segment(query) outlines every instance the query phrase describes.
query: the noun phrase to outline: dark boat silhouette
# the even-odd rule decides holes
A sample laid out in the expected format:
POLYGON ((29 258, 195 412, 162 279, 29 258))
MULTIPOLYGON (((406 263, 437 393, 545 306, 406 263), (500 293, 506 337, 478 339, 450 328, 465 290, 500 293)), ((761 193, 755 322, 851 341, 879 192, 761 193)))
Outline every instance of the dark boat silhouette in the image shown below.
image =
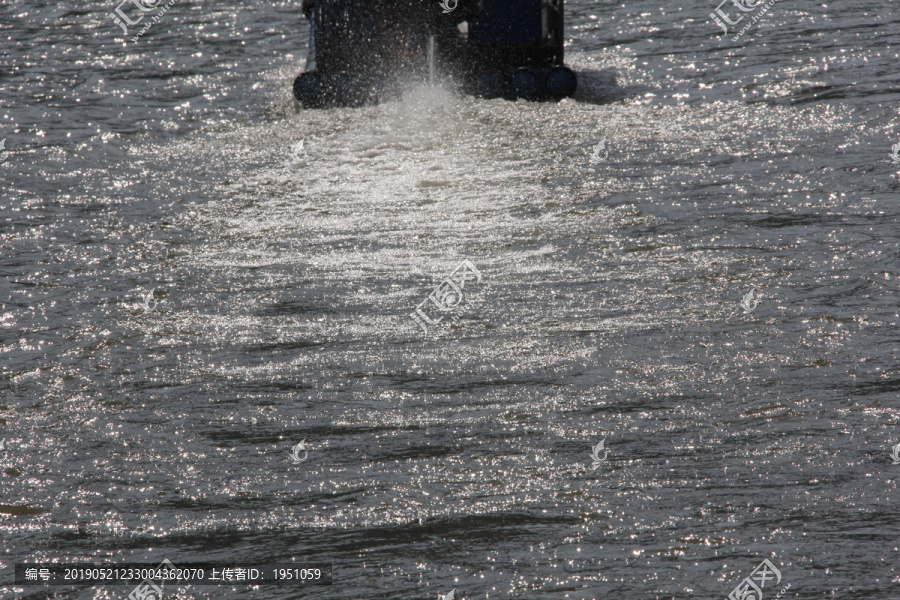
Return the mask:
POLYGON ((443 82, 471 94, 491 98, 542 100, 560 99, 572 95, 578 85, 575 73, 564 65, 563 22, 563 0, 304 0, 303 10, 311 24, 310 44, 306 70, 295 79, 293 90, 296 100, 305 107, 354 106, 377 102, 397 95, 409 81, 425 80, 436 71, 441 74, 443 82))

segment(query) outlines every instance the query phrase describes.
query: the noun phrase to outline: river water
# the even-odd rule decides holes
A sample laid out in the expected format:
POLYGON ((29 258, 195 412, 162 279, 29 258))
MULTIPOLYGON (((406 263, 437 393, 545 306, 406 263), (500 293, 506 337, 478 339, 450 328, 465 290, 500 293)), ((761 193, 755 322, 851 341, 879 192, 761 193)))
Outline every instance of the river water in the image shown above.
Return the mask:
POLYGON ((176 598, 433 599, 456 588, 457 599, 724 598, 766 558, 781 577, 764 585, 764 598, 800 598, 887 599, 900 597, 900 467, 890 456, 900 439, 900 168, 889 155, 900 139, 900 13, 891 2, 775 3, 735 41, 752 12, 725 37, 709 15, 715 4, 567 2, 567 61, 580 75, 576 98, 544 104, 460 97, 440 87, 411 86, 403 100, 357 109, 295 111, 289 85, 304 63, 307 29, 297 2, 175 3, 135 41, 112 22, 114 2, 68 3, 18 0, 1 6, 0 184, 0 598, 124 599, 130 587, 12 585, 16 562, 315 562, 333 565, 333 585, 305 587, 167 587, 176 598), (466 259, 476 269, 452 318, 422 330, 409 315, 466 259))

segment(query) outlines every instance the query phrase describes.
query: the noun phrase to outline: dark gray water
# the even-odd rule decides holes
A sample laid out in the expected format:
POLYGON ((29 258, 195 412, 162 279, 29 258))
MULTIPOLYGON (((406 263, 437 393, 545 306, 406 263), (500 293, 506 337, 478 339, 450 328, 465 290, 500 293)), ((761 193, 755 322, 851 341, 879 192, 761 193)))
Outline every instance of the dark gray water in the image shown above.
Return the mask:
POLYGON ((20 0, 0 7, 0 137, 6 140, 0 179, 0 598, 124 599, 129 587, 26 587, 10 585, 13 563, 28 561, 143 562, 325 562, 335 567, 332 587, 249 589, 247 585, 170 590, 182 598, 433 599, 454 589, 465 599, 724 598, 766 558, 780 570, 781 581, 764 589, 768 600, 790 583, 782 598, 900 599, 900 468, 889 455, 900 439, 900 168, 889 155, 900 139, 900 14, 893 2, 776 3, 736 42, 708 17, 716 4, 568 2, 568 61, 581 76, 578 96, 558 104, 479 100, 421 86, 398 102, 360 109, 295 112, 288 90, 305 54, 306 27, 296 2, 176 3, 135 42, 108 17, 116 2, 83 4, 20 0), (421 330, 408 315, 466 258, 479 270, 452 325, 421 330), (607 459, 594 469, 590 451, 603 439, 607 459), (305 439, 308 459, 295 465, 290 449, 305 439))

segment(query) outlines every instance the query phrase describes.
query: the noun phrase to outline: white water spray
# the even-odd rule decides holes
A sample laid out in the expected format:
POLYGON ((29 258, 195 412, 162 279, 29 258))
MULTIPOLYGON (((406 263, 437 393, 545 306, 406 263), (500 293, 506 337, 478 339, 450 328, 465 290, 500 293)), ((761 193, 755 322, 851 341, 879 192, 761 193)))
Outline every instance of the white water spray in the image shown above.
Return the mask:
POLYGON ((435 84, 435 67, 434 44, 434 35, 429 33, 427 44, 427 57, 429 72, 429 83, 432 88, 435 84))

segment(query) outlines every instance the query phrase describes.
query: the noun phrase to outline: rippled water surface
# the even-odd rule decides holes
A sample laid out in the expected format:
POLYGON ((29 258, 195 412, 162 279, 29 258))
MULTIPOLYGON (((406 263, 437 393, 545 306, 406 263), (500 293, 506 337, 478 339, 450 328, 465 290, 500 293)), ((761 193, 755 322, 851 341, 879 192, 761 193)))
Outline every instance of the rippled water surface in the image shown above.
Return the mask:
POLYGON ((17 2, 0 6, 0 135, 5 141, 0 179, 0 598, 125 598, 131 588, 12 586, 16 562, 320 562, 334 565, 331 587, 167 587, 180 598, 433 599, 456 588, 458 599, 724 598, 766 557, 781 571, 763 597, 802 598, 900 598, 900 467, 889 454, 900 441, 900 168, 889 155, 900 139, 900 14, 890 2, 776 3, 736 42, 709 19, 715 4, 567 2, 568 61, 580 76, 576 98, 545 104, 459 97, 444 89, 412 86, 402 101, 356 109, 295 111, 289 85, 304 63, 307 28, 296 2, 176 3, 135 42, 108 18, 116 3, 17 2), (454 319, 422 331, 408 315, 465 259, 479 269, 454 319), (606 458, 595 469, 590 452, 602 439, 606 458), (303 440, 309 454, 296 465, 290 451, 303 440))

